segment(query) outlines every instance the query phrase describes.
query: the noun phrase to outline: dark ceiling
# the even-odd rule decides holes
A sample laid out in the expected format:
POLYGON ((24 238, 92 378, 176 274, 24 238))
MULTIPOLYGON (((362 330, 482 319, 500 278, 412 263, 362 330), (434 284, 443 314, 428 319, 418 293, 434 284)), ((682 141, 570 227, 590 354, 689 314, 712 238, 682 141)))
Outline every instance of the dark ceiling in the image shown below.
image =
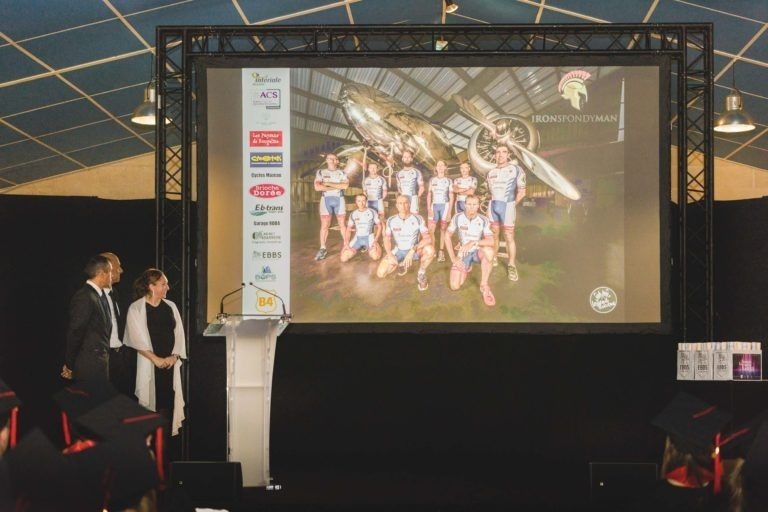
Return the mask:
MULTIPOLYGON (((156 25, 361 24, 440 24, 442 0, 181 0, 0 0, 0 189, 10 190, 13 186, 146 153, 154 150, 154 130, 130 124, 129 115, 140 100, 149 77, 156 25)), ((715 39, 715 111, 720 112, 732 81, 731 70, 735 62, 735 81, 744 95, 744 105, 758 123, 757 130, 743 134, 716 137, 716 157, 768 170, 768 0, 458 0, 460 10, 446 16, 446 23, 647 23, 714 22, 715 39)))

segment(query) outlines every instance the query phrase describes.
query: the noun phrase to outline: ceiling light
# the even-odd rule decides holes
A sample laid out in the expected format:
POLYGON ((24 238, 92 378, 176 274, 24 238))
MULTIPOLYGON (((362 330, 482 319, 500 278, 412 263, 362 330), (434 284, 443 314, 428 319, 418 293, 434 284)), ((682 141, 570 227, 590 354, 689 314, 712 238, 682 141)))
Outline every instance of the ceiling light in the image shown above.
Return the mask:
POLYGON ((452 13, 458 10, 459 7, 457 3, 452 0, 445 0, 445 12, 448 13, 452 13))
POLYGON ((755 129, 756 127, 750 114, 743 110, 743 100, 740 91, 736 88, 735 79, 735 62, 732 68, 732 92, 726 97, 725 104, 725 112, 721 114, 715 122, 714 131, 721 133, 736 133, 747 132, 755 129))
POLYGON ((156 125, 156 90, 155 88, 156 84, 154 79, 152 79, 145 88, 144 95, 144 101, 134 109, 131 121, 136 124, 148 126, 152 126, 156 125))

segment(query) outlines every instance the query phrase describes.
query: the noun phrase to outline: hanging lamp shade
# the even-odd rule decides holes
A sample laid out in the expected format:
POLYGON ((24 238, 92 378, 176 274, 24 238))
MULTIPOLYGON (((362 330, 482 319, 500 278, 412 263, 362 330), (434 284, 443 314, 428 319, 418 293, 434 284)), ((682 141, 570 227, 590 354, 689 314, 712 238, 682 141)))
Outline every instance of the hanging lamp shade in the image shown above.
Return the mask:
POLYGON ((721 133, 740 133, 754 130, 756 127, 750 114, 743 110, 743 99, 741 94, 735 87, 726 98, 725 103, 725 111, 718 118, 715 123, 714 130, 721 133))
POLYGON ((144 92, 144 101, 134 109, 131 121, 136 124, 147 126, 152 126, 156 125, 156 98, 155 81, 153 78, 148 84, 144 92))

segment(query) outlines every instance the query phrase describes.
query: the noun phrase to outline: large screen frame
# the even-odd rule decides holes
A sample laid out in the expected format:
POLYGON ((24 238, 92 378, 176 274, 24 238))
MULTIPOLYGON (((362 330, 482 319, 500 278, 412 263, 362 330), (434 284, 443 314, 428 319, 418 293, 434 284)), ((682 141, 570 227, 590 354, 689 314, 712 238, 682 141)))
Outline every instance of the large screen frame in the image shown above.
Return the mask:
POLYGON ((194 276, 199 274, 192 256, 192 194, 192 146, 194 130, 193 61, 200 56, 256 56, 269 59, 290 54, 312 57, 334 55, 437 55, 433 43, 439 39, 449 41, 444 54, 541 56, 586 55, 665 55, 671 57, 672 95, 669 105, 674 113, 671 137, 678 145, 676 192, 678 200, 678 221, 669 225, 680 228, 672 256, 676 256, 671 288, 679 293, 679 307, 673 321, 684 339, 689 336, 712 336, 712 271, 711 256, 713 153, 711 127, 713 114, 711 73, 713 64, 711 24, 609 25, 507 26, 435 26, 211 27, 158 27, 158 56, 157 67, 160 117, 172 121, 157 131, 158 265, 166 269, 178 298, 185 307, 185 323, 189 324, 194 308, 191 300, 194 276), (686 97, 686 102, 677 102, 675 97, 686 97))
MULTIPOLYGON (((582 67, 625 67, 650 66, 658 69, 658 92, 649 91, 649 96, 658 98, 658 188, 657 192, 659 237, 658 267, 659 271, 659 322, 638 323, 628 322, 593 322, 589 323, 549 322, 463 322, 447 323, 441 322, 417 323, 400 321, 389 323, 376 322, 296 323, 290 328, 293 333, 384 332, 469 332, 565 334, 598 333, 670 333, 672 310, 671 305, 669 199, 670 132, 665 128, 669 125, 670 58, 666 56, 550 56, 533 58, 529 56, 469 56, 442 54, 426 56, 377 56, 374 64, 371 59, 358 56, 328 56, 309 60, 291 56, 270 59, 269 68, 355 68, 378 67, 383 68, 456 67, 554 67, 572 69, 582 67)), ((207 231, 208 227, 208 144, 197 144, 197 157, 198 238, 197 261, 198 318, 211 320, 211 300, 206 300, 208 287, 207 231), (202 306, 208 302, 207 312, 202 306)), ((194 60, 197 89, 195 93, 198 100, 198 140, 208 141, 208 93, 207 68, 241 69, 257 67, 266 68, 263 60, 246 57, 223 59, 201 57, 194 60)), ((223 295, 222 290, 217 290, 218 295, 223 295)), ((231 279, 235 285, 238 279, 231 279)))

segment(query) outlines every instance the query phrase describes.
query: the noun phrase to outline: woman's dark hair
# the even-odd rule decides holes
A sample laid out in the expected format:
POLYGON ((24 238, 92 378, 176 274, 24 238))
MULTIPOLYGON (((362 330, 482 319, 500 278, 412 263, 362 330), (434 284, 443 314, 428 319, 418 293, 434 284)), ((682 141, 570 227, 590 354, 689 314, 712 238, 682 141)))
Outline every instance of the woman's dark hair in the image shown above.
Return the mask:
POLYGON ((153 268, 149 268, 142 273, 134 282, 134 299, 145 297, 149 294, 149 286, 155 283, 162 278, 164 274, 161 270, 153 268))

